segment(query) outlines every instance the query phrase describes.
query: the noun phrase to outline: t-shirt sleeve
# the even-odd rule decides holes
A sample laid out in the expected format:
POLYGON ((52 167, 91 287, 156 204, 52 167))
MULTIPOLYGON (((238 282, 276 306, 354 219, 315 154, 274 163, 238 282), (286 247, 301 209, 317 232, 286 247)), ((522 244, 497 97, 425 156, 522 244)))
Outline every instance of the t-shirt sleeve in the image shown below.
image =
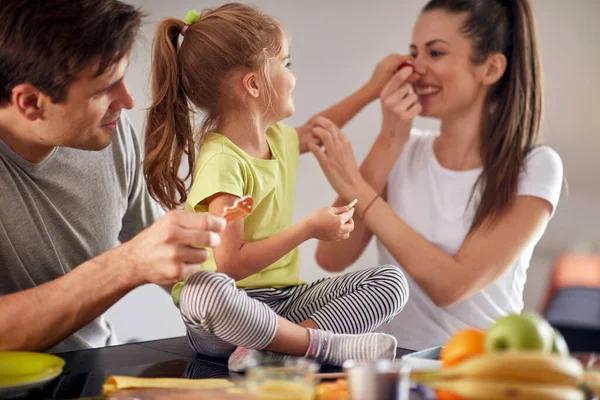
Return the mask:
POLYGON ((535 149, 530 152, 526 159, 525 166, 520 175, 518 190, 518 195, 523 196, 534 196, 548 201, 552 207, 550 217, 553 216, 559 201, 563 180, 563 165, 560 156, 550 147, 543 146, 535 149))
POLYGON ((240 197, 245 194, 245 182, 243 168, 241 162, 233 155, 226 153, 220 153, 214 155, 198 168, 194 178, 194 182, 187 200, 187 206, 193 209, 198 205, 208 198, 218 193, 225 193, 240 197))
POLYGON ((125 156, 124 163, 127 184, 128 198, 127 209, 122 220, 122 228, 118 239, 123 242, 127 241, 161 217, 166 213, 154 199, 153 200, 148 192, 142 169, 142 158, 140 146, 133 126, 127 115, 123 113, 118 123, 119 134, 123 135, 123 143, 125 156))
POLYGON ((272 128, 279 132, 278 140, 285 149, 287 156, 291 156, 297 158, 299 155, 299 151, 300 145, 298 133, 295 128, 285 124, 281 122, 277 122, 272 128))

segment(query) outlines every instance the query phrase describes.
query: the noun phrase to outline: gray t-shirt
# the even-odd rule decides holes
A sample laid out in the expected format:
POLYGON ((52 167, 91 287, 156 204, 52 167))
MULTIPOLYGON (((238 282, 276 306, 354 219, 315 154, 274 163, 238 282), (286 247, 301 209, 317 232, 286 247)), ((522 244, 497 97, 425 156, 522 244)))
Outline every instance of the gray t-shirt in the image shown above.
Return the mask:
MULTIPOLYGON (((62 147, 55 148, 41 163, 31 163, 23 159, 0 139, 0 296, 28 289, 63 276, 77 266, 131 238, 163 214, 162 210, 149 196, 142 173, 140 148, 130 120, 123 114, 119 120, 111 145, 100 151, 85 151, 62 147)), ((103 346, 116 343, 116 336, 102 315, 48 351, 58 352, 103 346)))

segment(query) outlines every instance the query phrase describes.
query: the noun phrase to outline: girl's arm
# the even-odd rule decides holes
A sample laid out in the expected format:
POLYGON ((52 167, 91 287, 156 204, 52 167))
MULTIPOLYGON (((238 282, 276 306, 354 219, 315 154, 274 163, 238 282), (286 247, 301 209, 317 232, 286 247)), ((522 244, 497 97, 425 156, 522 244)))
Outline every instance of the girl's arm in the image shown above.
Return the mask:
MULTIPOLYGON (((230 223, 221 234, 221 244, 213 250, 218 271, 226 274, 236 280, 241 280, 258 272, 271 265, 305 241, 311 238, 327 241, 335 241, 347 239, 353 228, 353 222, 352 217, 354 210, 346 207, 324 207, 314 212, 293 226, 269 238, 253 242, 244 242, 244 221, 240 220, 230 223)), ((209 212, 220 216, 225 206, 231 206, 238 197, 230 194, 219 193, 209 198, 209 212)))
POLYGON ((308 151, 308 143, 316 140, 311 132, 314 118, 318 116, 322 116, 332 121, 340 128, 344 126, 367 105, 378 98, 383 88, 394 75, 400 65, 410 57, 397 54, 390 54, 378 63, 372 76, 369 81, 358 90, 336 104, 311 117, 304 125, 296 128, 299 137, 301 154, 308 151))

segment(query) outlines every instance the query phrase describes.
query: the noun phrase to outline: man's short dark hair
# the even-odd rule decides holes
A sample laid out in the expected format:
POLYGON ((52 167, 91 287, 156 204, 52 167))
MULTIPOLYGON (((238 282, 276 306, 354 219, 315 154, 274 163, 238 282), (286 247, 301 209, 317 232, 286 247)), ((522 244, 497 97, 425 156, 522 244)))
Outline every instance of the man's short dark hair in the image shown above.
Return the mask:
POLYGON ((34 86, 46 94, 56 103, 65 101, 70 84, 79 79, 85 68, 97 65, 94 76, 99 76, 129 53, 140 28, 143 16, 140 10, 117 0, 0 0, 0 108, 10 104, 12 89, 19 84, 28 83, 34 86))

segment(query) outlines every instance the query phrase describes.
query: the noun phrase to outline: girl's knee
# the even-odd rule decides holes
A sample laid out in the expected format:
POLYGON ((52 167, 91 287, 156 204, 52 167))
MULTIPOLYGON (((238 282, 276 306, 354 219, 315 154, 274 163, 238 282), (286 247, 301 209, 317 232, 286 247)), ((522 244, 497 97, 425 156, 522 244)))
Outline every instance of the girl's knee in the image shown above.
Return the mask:
POLYGON ((188 278, 181 291, 180 298, 180 309, 182 314, 189 319, 197 323, 201 323, 205 319, 211 316, 215 307, 219 308, 219 302, 211 301, 209 299, 226 299, 238 290, 233 279, 224 274, 207 271, 199 271, 188 278))
POLYGON ((378 268, 377 278, 383 280, 382 285, 388 290, 385 290, 393 304, 394 308, 398 312, 402 309, 408 300, 409 290, 408 282, 403 272, 398 267, 391 265, 385 265, 378 268))

